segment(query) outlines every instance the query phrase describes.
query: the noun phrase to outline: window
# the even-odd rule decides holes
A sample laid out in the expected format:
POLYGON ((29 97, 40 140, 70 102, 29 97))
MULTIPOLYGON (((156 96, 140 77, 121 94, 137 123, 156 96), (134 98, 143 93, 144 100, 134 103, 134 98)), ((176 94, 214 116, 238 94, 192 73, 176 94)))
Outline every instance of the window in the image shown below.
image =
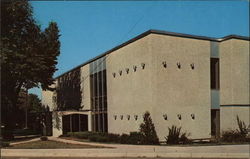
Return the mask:
POLYGON ((219 89, 220 87, 219 82, 220 84, 219 73, 219 58, 211 58, 210 65, 210 71, 211 75, 210 73, 211 79, 211 89, 219 89))

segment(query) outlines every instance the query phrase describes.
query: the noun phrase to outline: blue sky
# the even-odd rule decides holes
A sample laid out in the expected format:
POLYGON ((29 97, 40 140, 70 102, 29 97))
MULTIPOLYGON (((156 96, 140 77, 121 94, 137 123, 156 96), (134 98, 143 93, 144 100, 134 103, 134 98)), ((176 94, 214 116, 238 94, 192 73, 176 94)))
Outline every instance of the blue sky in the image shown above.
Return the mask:
MULTIPOLYGON (((194 1, 30 1, 33 7, 34 17, 43 29, 48 26, 49 21, 56 21, 60 29, 61 53, 58 59, 57 71, 54 75, 55 77, 84 62, 136 36, 137 35, 150 29, 156 29, 174 32, 213 37, 222 37, 231 34, 235 34, 245 36, 249 36, 249 0, 221 1, 194 1)), ((41 96, 40 89, 33 89, 29 92, 35 93, 41 96)))

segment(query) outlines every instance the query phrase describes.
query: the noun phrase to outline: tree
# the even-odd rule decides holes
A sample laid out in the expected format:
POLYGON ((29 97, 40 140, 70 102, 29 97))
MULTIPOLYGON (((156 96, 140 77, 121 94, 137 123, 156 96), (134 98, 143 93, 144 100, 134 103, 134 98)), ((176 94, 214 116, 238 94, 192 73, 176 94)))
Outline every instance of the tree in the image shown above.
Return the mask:
POLYGON ((143 116, 143 122, 140 126, 140 132, 141 132, 143 136, 142 143, 145 144, 159 144, 159 137, 158 139, 154 124, 153 123, 149 112, 147 110, 143 116))
POLYGON ((14 111, 17 107, 18 97, 21 89, 29 89, 41 85, 43 90, 52 90, 49 86, 54 83, 53 75, 56 70, 57 57, 60 53, 59 30, 55 22, 50 22, 49 26, 43 32, 32 16, 32 8, 27 0, 21 0, 19 1, 13 0, 1 1, 1 73, 1 102, 2 108, 5 112, 3 115, 7 116, 7 127, 13 127, 13 122, 12 118, 14 111))

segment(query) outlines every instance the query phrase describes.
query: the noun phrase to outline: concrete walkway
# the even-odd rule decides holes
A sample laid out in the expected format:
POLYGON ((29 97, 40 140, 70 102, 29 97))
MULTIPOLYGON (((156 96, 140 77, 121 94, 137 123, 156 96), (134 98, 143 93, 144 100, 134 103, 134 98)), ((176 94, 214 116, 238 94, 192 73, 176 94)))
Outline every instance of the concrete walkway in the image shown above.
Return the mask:
POLYGON ((81 144, 107 147, 108 148, 86 149, 26 149, 1 149, 1 155, 7 157, 7 156, 26 157, 87 157, 160 157, 183 158, 243 158, 249 158, 250 149, 250 145, 231 145, 209 146, 156 146, 134 145, 110 144, 106 144, 86 142, 82 142, 63 139, 59 138, 49 137, 50 140, 58 141, 73 144, 81 144))

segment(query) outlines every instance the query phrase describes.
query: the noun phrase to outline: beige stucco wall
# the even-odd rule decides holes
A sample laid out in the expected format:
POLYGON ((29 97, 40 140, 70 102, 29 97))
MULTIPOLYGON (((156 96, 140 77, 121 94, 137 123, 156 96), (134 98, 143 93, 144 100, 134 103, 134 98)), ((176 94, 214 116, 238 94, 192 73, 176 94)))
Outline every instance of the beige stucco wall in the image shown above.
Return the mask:
POLYGON ((139 131, 139 125, 142 121, 142 115, 146 110, 151 111, 153 101, 152 98, 152 65, 152 53, 150 50, 150 37, 148 36, 140 40, 136 41, 109 54, 106 60, 107 72, 107 89, 108 111, 108 131, 114 133, 128 133, 132 131, 139 131), (143 70, 140 63, 145 63, 145 69, 143 70), (135 73, 132 66, 138 66, 135 73), (138 115, 138 120, 135 120, 134 115, 138 115), (127 68, 129 68, 129 73, 127 74, 125 70, 127 68), (122 69, 122 74, 120 77, 119 72, 122 69), (112 73, 116 73, 115 79, 112 74, 112 73), (117 115, 117 120, 114 119, 114 115, 117 115), (123 116, 123 120, 119 119, 122 114, 123 116), (130 115, 130 120, 127 119, 127 115, 130 115))
POLYGON ((248 106, 224 106, 220 108, 220 112, 221 118, 220 123, 221 121, 221 132, 229 130, 234 130, 239 129, 237 122, 237 120, 236 118, 238 114, 240 120, 245 122, 246 126, 248 126, 250 121, 250 107, 248 106))
POLYGON ((250 75, 249 70, 250 65, 249 60, 249 41, 234 39, 230 39, 232 40, 225 41, 220 44, 220 86, 221 84, 220 91, 220 101, 221 105, 236 105, 234 106, 221 106, 220 115, 221 113, 221 131, 238 128, 237 125, 236 116, 239 115, 240 119, 249 124, 250 116, 250 106, 249 108, 250 101, 249 88, 250 90, 249 84, 249 80, 250 75), (236 106, 238 105, 246 105, 244 106, 236 106))
POLYGON ((189 138, 205 138, 210 137, 210 110, 211 106, 210 99, 210 41, 185 38, 151 34, 151 41, 152 51, 154 56, 153 65, 154 74, 153 79, 154 86, 153 91, 154 104, 152 105, 153 109, 153 118, 155 122, 156 129, 160 138, 163 139, 168 133, 168 127, 171 127, 172 125, 181 126, 183 131, 191 134, 189 138), (167 65, 167 69, 162 66, 162 61, 166 61, 167 65), (168 120, 163 120, 163 114, 167 114, 168 120), (176 115, 181 114, 182 119, 180 121, 176 115), (178 69, 177 62, 181 63, 181 69, 178 69), (195 119, 191 119, 191 114, 195 114, 195 119), (190 64, 194 63, 194 69, 191 69, 190 64))
POLYGON ((249 96, 249 80, 250 82, 249 75, 249 65, 250 67, 249 60, 249 41, 245 40, 231 39, 232 40, 225 41, 220 44, 220 101, 221 105, 234 104, 249 104, 249 96))
POLYGON ((184 131, 191 133, 191 138, 203 138, 210 137, 210 59, 210 45, 209 41, 198 40, 161 35, 151 34, 114 52, 108 56, 107 61, 108 108, 109 124, 109 132, 118 133, 127 133, 131 131, 137 131, 142 120, 142 114, 148 110, 151 114, 159 137, 162 141, 168 132, 168 129, 171 125, 182 126, 184 131), (138 69, 135 73, 132 70, 133 65, 137 65, 138 69), (135 121, 133 117, 135 114, 139 114, 139 120, 135 121), (162 61, 167 61, 167 69, 162 66, 162 61), (177 120, 177 114, 182 114, 182 120, 177 120), (190 66, 191 62, 195 64, 195 68, 193 71, 190 66), (165 112, 168 116, 168 120, 162 119, 165 112), (129 74, 124 73, 126 67, 130 69, 129 74), (181 69, 178 69, 176 63, 181 62, 181 69), (146 64, 144 71, 140 65, 142 63, 146 64), (128 122, 126 115, 131 115, 132 117, 128 122), (116 72, 117 75, 114 79, 111 73, 116 72), (195 114, 195 120, 191 119, 191 114, 195 114), (120 115, 125 115, 124 119, 120 120, 120 115), (115 121, 113 115, 119 115, 115 121), (123 70, 122 76, 117 72, 123 70))

